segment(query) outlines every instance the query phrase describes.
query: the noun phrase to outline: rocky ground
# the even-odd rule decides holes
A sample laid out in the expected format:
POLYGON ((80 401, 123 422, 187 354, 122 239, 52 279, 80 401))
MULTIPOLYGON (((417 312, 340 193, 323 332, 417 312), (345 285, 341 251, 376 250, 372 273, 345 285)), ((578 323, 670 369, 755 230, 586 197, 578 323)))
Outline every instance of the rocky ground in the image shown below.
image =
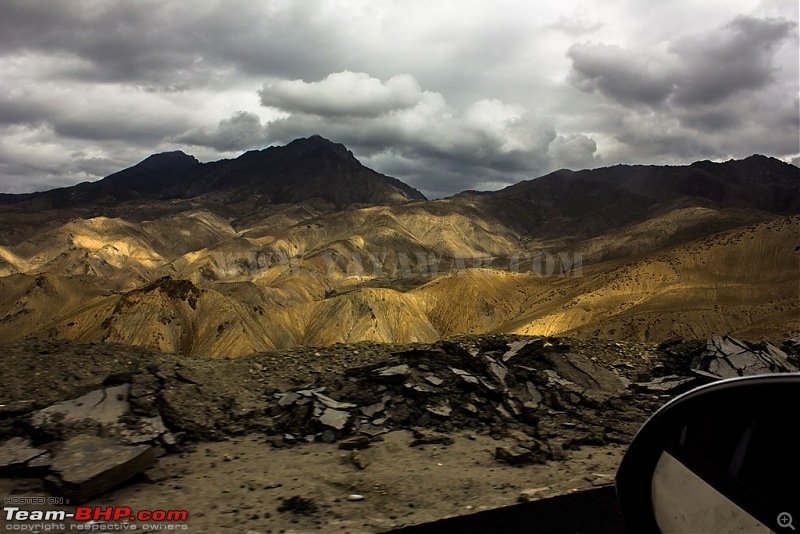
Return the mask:
POLYGON ((229 360, 177 357, 122 345, 30 340, 0 347, 0 475, 0 497, 61 496, 76 504, 128 506, 134 509, 189 509, 188 527, 202 532, 374 532, 610 484, 626 445, 649 414, 674 396, 706 381, 742 374, 796 370, 799 340, 787 341, 780 349, 770 344, 749 344, 729 338, 696 341, 676 339, 657 344, 510 336, 461 337, 426 345, 352 344, 269 353, 229 360))

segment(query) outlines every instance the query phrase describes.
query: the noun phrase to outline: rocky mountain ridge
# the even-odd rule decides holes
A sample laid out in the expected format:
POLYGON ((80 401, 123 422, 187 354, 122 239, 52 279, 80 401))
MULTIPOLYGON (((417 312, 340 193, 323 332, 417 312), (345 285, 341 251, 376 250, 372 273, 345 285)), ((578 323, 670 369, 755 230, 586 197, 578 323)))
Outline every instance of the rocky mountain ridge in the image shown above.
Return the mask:
POLYGON ((800 170, 773 159, 759 156, 723 163, 702 162, 676 167, 622 166, 582 171, 561 171, 495 192, 467 193, 429 202, 407 186, 363 167, 344 146, 313 137, 206 165, 183 153, 162 153, 96 183, 0 200, 0 339, 12 340, 28 337, 129 343, 183 355, 233 356, 297 346, 361 341, 392 342, 429 342, 459 334, 504 333, 563 335, 657 341, 677 335, 699 337, 725 333, 772 340, 787 337, 800 329, 796 244, 800 241, 800 170))

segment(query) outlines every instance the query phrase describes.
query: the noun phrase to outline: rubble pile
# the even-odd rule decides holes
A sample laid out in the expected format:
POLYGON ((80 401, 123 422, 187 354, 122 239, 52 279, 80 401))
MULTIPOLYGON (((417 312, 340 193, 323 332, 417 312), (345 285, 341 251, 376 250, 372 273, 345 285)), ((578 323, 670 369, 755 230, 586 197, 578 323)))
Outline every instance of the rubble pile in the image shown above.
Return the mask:
POLYGON ((25 388, 5 376, 0 381, 0 451, 0 476, 45 476, 54 492, 84 502, 141 473, 161 456, 203 441, 256 433, 267 435, 275 448, 313 441, 338 444, 356 468, 365 469, 370 463, 359 451, 391 430, 412 430, 413 445, 444 444, 476 434, 512 439, 516 445, 496 448, 495 459, 513 466, 566 458, 569 450, 584 445, 627 444, 648 415, 676 395, 711 380, 751 374, 797 371, 800 339, 787 340, 780 349, 768 343, 752 344, 729 337, 715 337, 705 342, 675 339, 657 345, 498 335, 458 338, 429 345, 409 345, 371 360, 363 355, 363 347, 339 347, 332 349, 358 357, 326 360, 313 348, 295 357, 297 386, 287 388, 285 378, 275 376, 287 360, 267 354, 234 360, 186 359, 165 355, 128 356, 102 373, 104 354, 88 361, 95 371, 80 376, 85 353, 58 358, 39 348, 40 359, 17 355, 35 381, 25 388))
POLYGON ((499 450, 497 457, 509 464, 535 463, 563 456, 566 449, 584 444, 627 443, 649 413, 664 402, 663 397, 637 393, 629 379, 598 364, 588 356, 572 352, 569 345, 558 340, 533 337, 526 340, 467 350, 455 343, 442 342, 432 349, 416 349, 395 353, 391 361, 349 370, 341 376, 304 388, 276 393, 269 409, 278 436, 276 444, 321 440, 331 442, 353 434, 374 438, 391 430, 416 429, 423 437, 427 431, 445 435, 460 429, 500 436, 517 435, 526 436, 517 451, 499 450))

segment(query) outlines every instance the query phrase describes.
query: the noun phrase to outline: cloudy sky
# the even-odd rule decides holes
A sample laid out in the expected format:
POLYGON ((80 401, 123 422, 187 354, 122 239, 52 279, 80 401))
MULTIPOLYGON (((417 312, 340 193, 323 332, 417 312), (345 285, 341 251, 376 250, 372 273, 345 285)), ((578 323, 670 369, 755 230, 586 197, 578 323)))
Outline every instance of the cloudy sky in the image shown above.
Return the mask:
POLYGON ((798 7, 797 0, 503 0, 485 1, 463 0, 219 0, 0 0, 0 192, 26 192, 93 180, 140 161, 152 153, 180 149, 207 162, 317 133, 349 147, 365 165, 403 180, 434 198, 466 189, 493 189, 560 168, 578 169, 623 163, 678 164, 704 159, 723 160, 761 153, 797 163, 800 150, 798 7))

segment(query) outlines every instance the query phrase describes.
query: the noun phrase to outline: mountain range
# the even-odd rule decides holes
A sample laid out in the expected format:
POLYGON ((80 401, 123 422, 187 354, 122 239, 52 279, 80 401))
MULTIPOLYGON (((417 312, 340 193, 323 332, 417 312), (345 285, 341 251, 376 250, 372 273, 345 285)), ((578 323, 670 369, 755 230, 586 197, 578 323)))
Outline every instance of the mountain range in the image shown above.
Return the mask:
POLYGON ((31 337, 123 342, 175 353, 228 357, 266 350, 367 340, 393 342, 432 341, 457 334, 498 332, 657 341, 674 336, 705 337, 716 333, 754 338, 782 338, 800 332, 800 215, 800 168, 761 155, 722 163, 704 161, 685 166, 617 166, 592 170, 556 172, 493 192, 466 191, 445 199, 429 200, 407 184, 364 167, 345 146, 314 136, 283 146, 248 152, 235 159, 203 163, 181 152, 158 154, 99 181, 25 195, 0 195, 0 340, 31 337))

